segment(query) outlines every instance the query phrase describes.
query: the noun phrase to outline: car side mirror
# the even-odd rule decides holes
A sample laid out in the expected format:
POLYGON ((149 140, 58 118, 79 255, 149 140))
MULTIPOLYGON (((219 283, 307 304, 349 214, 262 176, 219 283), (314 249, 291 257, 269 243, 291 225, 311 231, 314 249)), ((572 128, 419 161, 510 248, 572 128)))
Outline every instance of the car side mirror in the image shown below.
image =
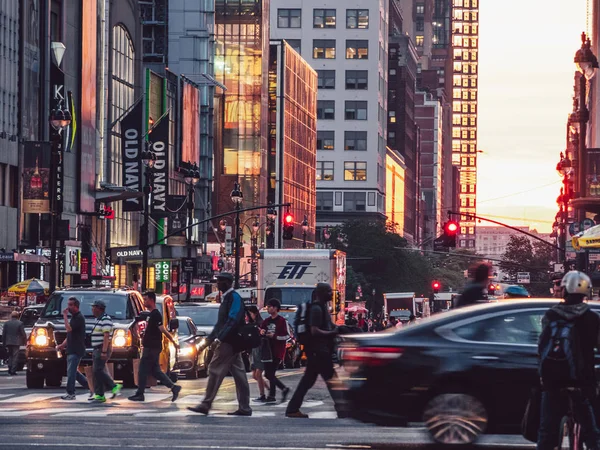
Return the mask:
POLYGON ((207 335, 208 334, 204 331, 199 330, 196 332, 196 336, 201 337, 206 337, 207 335))
POLYGON ((177 330, 179 327, 179 323, 178 319, 171 319, 169 323, 169 328, 172 330, 177 330))
POLYGON ((148 311, 143 311, 135 318, 136 322, 138 322, 147 321, 150 315, 150 312, 148 311))

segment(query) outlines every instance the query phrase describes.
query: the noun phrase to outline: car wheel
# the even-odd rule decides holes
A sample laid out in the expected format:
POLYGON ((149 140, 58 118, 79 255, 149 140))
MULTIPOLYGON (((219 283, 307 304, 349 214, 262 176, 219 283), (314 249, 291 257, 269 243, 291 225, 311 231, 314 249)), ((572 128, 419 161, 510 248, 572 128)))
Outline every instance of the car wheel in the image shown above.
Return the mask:
POLYGON ((26 371, 26 385, 28 389, 42 389, 44 386, 44 379, 43 375, 38 375, 28 371, 27 373, 26 371))
POLYGON ((484 406, 478 399, 470 395, 461 393, 446 393, 434 397, 427 405, 424 412, 424 422, 431 436, 437 443, 459 445, 471 444, 485 431, 488 420, 488 416, 484 406))
POLYGON ((62 383, 62 374, 58 374, 52 373, 48 375, 47 374, 45 379, 47 387, 60 387, 62 383))

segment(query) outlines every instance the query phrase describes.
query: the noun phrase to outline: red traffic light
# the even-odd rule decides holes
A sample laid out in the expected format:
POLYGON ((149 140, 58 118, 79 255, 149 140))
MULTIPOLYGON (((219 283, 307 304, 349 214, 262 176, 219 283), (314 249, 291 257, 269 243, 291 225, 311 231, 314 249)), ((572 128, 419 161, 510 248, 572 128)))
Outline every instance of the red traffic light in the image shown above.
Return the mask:
POLYGON ((453 221, 449 221, 445 224, 445 228, 444 230, 447 235, 454 235, 458 232, 459 226, 457 222, 453 221))
POLYGON ((292 224, 293 222, 293 217, 291 213, 286 213, 284 220, 286 224, 292 224))
POLYGON ((434 292, 435 293, 439 292, 439 291, 441 287, 441 283, 438 281, 433 281, 432 286, 432 288, 434 292))
POLYGON ((432 286, 434 287, 432 288, 436 288, 439 289, 440 285, 440 283, 438 282, 434 282, 432 286))

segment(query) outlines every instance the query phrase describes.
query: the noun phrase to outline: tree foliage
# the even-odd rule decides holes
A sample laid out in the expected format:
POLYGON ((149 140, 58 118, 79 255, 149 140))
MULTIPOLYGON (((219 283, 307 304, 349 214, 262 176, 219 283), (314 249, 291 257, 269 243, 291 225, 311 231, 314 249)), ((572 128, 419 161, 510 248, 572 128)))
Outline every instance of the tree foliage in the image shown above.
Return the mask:
POLYGON ((503 271, 509 274, 511 280, 516 280, 517 272, 529 272, 531 283, 527 288, 533 295, 543 296, 548 294, 551 283, 550 270, 550 265, 554 257, 554 251, 552 247, 537 240, 532 241, 528 236, 512 235, 507 245, 506 250, 502 257, 503 261, 500 265, 503 271))

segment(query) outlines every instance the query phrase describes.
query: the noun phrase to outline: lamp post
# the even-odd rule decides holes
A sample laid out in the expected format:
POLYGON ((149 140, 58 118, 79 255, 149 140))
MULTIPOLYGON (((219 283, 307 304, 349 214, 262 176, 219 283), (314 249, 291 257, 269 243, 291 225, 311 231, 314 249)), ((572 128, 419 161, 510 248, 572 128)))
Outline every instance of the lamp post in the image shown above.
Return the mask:
MULTIPOLYGON (((200 176, 197 164, 195 162, 193 165, 188 161, 189 170, 188 169, 184 179, 188 187, 187 210, 187 226, 191 225, 193 220, 194 202, 195 187, 200 180, 200 176)), ((192 258, 192 228, 190 227, 187 231, 187 257, 192 258)), ((191 284, 192 274, 187 272, 186 277, 186 301, 191 301, 191 284)))
POLYGON ((307 248, 307 241, 306 243, 308 229, 309 227, 308 222, 307 215, 304 215, 304 220, 302 221, 303 239, 302 248, 305 249, 307 248))
MULTIPOLYGON (((574 59, 577 69, 580 73, 579 80, 579 95, 578 108, 576 120, 579 125, 579 140, 577 172, 577 188, 579 198, 583 198, 587 197, 587 178, 586 174, 587 164, 586 129, 589 118, 589 112, 586 105, 586 98, 587 82, 593 78, 595 74, 595 70, 599 67, 597 59, 591 49, 591 42, 584 32, 581 37, 582 39, 582 47, 577 51, 574 59)), ((586 271, 587 267, 587 257, 586 253, 578 253, 577 258, 577 269, 581 271, 586 271)), ((579 205, 576 218, 580 224, 584 221, 586 214, 585 206, 579 205)))
POLYGON ((563 186, 560 190, 560 196, 556 199, 560 210, 556 217, 557 231, 557 246, 561 249, 558 260, 564 264, 566 269, 567 260, 566 259, 566 230, 568 219, 568 205, 571 197, 570 178, 573 173, 573 166, 571 161, 568 156, 568 151, 564 154, 561 152, 560 156, 561 158, 556 168, 557 171, 562 178, 563 186))
POLYGON ((243 199, 243 194, 240 187, 239 183, 235 181, 234 188, 229 196, 234 204, 236 213, 235 222, 235 263, 234 286, 235 290, 239 288, 240 268, 240 212, 241 206, 243 199))
POLYGON ((146 289, 147 285, 148 257, 149 246, 148 245, 149 223, 149 219, 151 200, 151 196, 153 188, 154 180, 153 168, 156 161, 156 156, 153 151, 147 150, 152 147, 147 143, 146 150, 142 152, 141 158, 145 169, 144 173, 145 177, 145 182, 143 190, 144 194, 144 221, 141 228, 140 241, 140 248, 142 251, 142 278, 141 289, 143 293, 146 289))

